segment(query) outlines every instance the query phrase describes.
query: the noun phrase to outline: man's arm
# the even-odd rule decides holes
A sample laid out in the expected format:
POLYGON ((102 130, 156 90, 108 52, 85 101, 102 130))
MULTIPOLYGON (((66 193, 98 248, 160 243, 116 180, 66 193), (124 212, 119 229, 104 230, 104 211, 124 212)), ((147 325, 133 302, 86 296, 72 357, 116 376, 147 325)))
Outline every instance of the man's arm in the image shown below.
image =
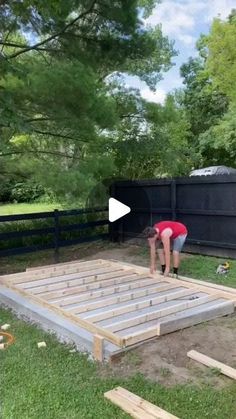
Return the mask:
POLYGON ((170 238, 172 234, 172 230, 169 228, 168 228, 164 230, 161 236, 162 243, 163 243, 165 258, 165 262, 166 266, 164 274, 166 276, 168 276, 170 271, 170 238))
POLYGON ((155 240, 151 238, 152 239, 148 239, 149 244, 150 248, 150 273, 153 275, 156 269, 156 251, 155 240))

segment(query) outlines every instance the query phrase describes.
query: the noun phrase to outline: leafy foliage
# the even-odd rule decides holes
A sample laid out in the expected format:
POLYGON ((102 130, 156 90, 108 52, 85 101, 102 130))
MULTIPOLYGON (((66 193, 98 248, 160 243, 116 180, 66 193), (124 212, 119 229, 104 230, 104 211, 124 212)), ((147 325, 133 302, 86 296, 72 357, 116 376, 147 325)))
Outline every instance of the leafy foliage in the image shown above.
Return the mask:
POLYGON ((117 171, 112 155, 108 150, 113 149, 114 131, 118 132, 122 120, 118 111, 117 96, 114 92, 114 85, 109 80, 109 76, 127 73, 138 76, 154 89, 163 72, 171 68, 171 58, 174 52, 172 43, 163 36, 159 27, 153 29, 145 27, 138 14, 148 15, 157 2, 150 0, 141 1, 131 0, 106 1, 94 0, 63 0, 47 3, 29 0, 22 2, 11 1, 0 5, 0 19, 2 51, 0 62, 0 86, 2 97, 0 108, 1 123, 0 128, 1 133, 0 158, 8 168, 17 167, 22 174, 26 169, 32 177, 53 189, 57 195, 70 198, 83 195, 88 188, 104 176, 112 176, 117 171))

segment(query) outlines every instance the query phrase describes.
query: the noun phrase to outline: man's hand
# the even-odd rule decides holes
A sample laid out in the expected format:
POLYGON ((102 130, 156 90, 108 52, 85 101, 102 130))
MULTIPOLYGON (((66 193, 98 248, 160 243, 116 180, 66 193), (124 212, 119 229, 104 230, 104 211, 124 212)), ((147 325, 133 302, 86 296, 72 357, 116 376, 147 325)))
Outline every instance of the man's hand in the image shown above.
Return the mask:
POLYGON ((169 276, 170 270, 166 268, 164 272, 164 276, 167 277, 169 276))

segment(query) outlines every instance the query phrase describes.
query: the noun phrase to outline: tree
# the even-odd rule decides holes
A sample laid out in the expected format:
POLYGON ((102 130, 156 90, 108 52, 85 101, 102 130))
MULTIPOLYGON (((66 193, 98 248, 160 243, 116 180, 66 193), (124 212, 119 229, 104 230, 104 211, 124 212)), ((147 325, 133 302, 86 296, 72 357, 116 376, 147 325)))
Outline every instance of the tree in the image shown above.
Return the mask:
POLYGON ((190 134, 190 126, 186 118, 183 110, 178 107, 173 96, 169 95, 164 105, 149 103, 140 98, 136 91, 129 90, 129 100, 127 100, 127 93, 120 92, 119 98, 120 114, 123 114, 123 118, 117 130, 114 134, 114 140, 112 143, 112 154, 118 171, 117 176, 120 172, 124 177, 132 179, 139 179, 157 177, 187 175, 191 169, 195 156, 194 150, 188 145, 188 138, 190 134))
POLYGON ((212 25, 210 33, 207 39, 207 46, 209 51, 207 61, 207 67, 216 85, 232 100, 236 103, 236 30, 236 11, 233 10, 227 21, 222 21, 219 19, 215 19, 212 25))
POLYGON ((138 6, 142 7, 144 13, 150 13, 155 1, 119 0, 115 2, 108 0, 66 0, 43 2, 27 0, 23 2, 2 2, 0 8, 1 43, 2 47, 0 62, 1 76, 0 80, 1 102, 0 107, 1 123, 1 161, 4 157, 6 164, 15 163, 22 171, 30 169, 34 175, 55 186, 54 177, 59 177, 58 193, 63 194, 62 185, 67 191, 71 188, 71 194, 76 196, 76 189, 81 190, 108 171, 112 174, 115 170, 110 158, 102 149, 107 143, 108 133, 113 131, 120 122, 116 99, 113 94, 113 85, 108 82, 108 75, 125 73, 137 75, 153 89, 163 72, 171 67, 171 58, 174 53, 173 46, 162 34, 160 28, 151 29, 145 27, 139 18, 138 6))

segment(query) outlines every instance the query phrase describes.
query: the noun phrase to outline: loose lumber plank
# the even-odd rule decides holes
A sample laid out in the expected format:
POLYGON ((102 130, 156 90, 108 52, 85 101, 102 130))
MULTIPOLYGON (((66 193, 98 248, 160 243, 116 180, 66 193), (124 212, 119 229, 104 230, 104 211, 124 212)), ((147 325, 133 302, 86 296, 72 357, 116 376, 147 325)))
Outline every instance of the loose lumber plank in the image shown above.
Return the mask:
POLYGON ((219 369, 221 373, 235 380, 236 380, 236 369, 233 368, 225 364, 205 355, 197 351, 193 350, 192 350, 187 353, 188 357, 196 361, 205 365, 206 366, 219 369))
POLYGON ((85 329, 94 334, 98 334, 104 337, 109 341, 113 343, 118 346, 122 346, 122 339, 110 332, 79 317, 69 313, 53 305, 34 295, 33 295, 22 289, 21 289, 13 284, 10 284, 8 281, 2 280, 2 284, 13 291, 34 302, 64 317, 68 319, 74 323, 78 326, 80 326, 85 329))
POLYGON ((136 395, 121 387, 118 387, 105 393, 104 396, 106 398, 121 408, 126 412, 130 414, 133 418, 140 419, 179 419, 173 415, 168 412, 136 395))
POLYGON ((166 316, 167 315, 176 313, 180 311, 206 303, 215 299, 215 297, 211 296, 206 296, 194 300, 186 301, 175 304, 161 309, 157 306, 157 310, 147 313, 138 315, 132 318, 127 319, 109 323, 105 325, 103 323, 102 327, 112 332, 117 332, 124 329, 143 323, 166 316))
POLYGON ((176 417, 157 406, 146 400, 135 394, 130 392, 124 388, 120 387, 119 388, 118 393, 121 395, 125 398, 131 401, 136 405, 144 409, 145 411, 146 412, 151 414, 156 418, 171 419, 171 418, 179 419, 176 417))
MULTIPOLYGON (((74 286, 69 288, 65 288, 57 291, 51 291, 39 293, 38 295, 43 298, 52 302, 57 302, 66 298, 72 297, 81 292, 86 292, 89 299, 98 289, 102 292, 109 288, 114 290, 118 285, 120 288, 122 283, 126 288, 124 289, 131 289, 132 285, 135 281, 145 279, 151 283, 153 283, 153 278, 148 278, 147 275, 139 275, 134 273, 130 275, 128 271, 125 273, 119 271, 118 273, 113 273, 111 280, 110 278, 110 274, 107 274, 108 276, 102 280, 83 285, 74 286)), ((154 282, 157 283, 157 281, 154 282)))
MULTIPOLYGON (((140 310, 147 307, 161 303, 169 301, 188 296, 192 294, 192 290, 186 289, 178 291, 174 292, 174 291, 169 294, 166 294, 162 296, 158 296, 144 300, 135 302, 135 303, 123 305, 122 307, 117 306, 116 308, 110 309, 101 313, 93 314, 89 314, 82 317, 88 320, 93 322, 97 322, 103 320, 116 317, 116 316, 127 313, 140 310)), ((149 293, 145 295, 150 295, 149 293)))
MULTIPOLYGON (((110 273, 109 268, 107 268, 107 272, 104 269, 103 272, 102 272, 90 275, 81 274, 80 276, 75 276, 75 278, 70 279, 45 285, 34 287, 28 288, 24 288, 35 294, 40 294, 49 291, 61 290, 65 288, 69 288, 78 285, 84 285, 103 280, 104 276, 105 273, 110 273)), ((130 274, 134 274, 133 273, 132 269, 130 272, 126 271, 130 274)))
POLYGON ((96 334, 94 335, 93 346, 93 355, 94 359, 100 362, 103 362, 104 358, 104 338, 101 336, 96 334))
MULTIPOLYGON (((105 307, 122 302, 133 300, 149 294, 150 293, 163 292, 171 289, 171 287, 168 283, 168 285, 159 286, 155 285, 154 286, 151 290, 147 289, 137 290, 133 289, 131 293, 130 291, 125 294, 118 296, 120 295, 114 295, 114 297, 104 298, 100 299, 100 300, 89 303, 85 305, 84 304, 79 307, 72 308, 72 309, 68 308, 68 311, 75 314, 79 314, 96 309, 101 307, 105 307)), ((174 288, 176 288, 175 285, 174 288)))
POLYGON ((129 414, 132 418, 141 419, 154 419, 154 416, 147 413, 141 408, 138 407, 133 403, 128 400, 124 399, 121 395, 117 393, 118 394, 109 395, 108 392, 104 394, 105 397, 129 414))
POLYGON ((168 333, 198 324, 210 320, 230 314, 234 311, 234 307, 233 303, 227 300, 216 300, 197 307, 184 310, 178 313, 161 318, 157 321, 152 321, 149 327, 149 323, 143 324, 143 329, 135 331, 129 329, 125 330, 118 334, 119 336, 123 336, 123 347, 128 347, 139 343, 145 340, 159 337, 168 333))

